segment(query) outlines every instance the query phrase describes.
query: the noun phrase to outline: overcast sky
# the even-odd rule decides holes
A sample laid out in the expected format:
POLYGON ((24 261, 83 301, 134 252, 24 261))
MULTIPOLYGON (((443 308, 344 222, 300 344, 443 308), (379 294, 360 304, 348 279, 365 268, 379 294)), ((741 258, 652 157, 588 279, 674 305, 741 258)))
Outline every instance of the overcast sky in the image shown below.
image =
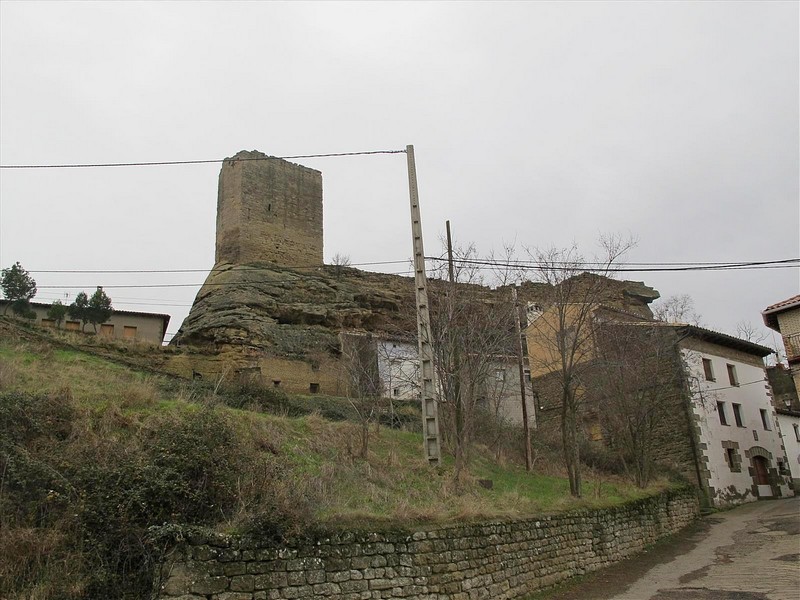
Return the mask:
MULTIPOLYGON (((482 255, 514 241, 520 246, 566 246, 574 242, 590 254, 600 233, 617 232, 639 238, 629 262, 657 262, 774 260, 800 257, 798 73, 798 2, 324 3, 70 3, 0 2, 0 164, 9 165, 220 159, 247 148, 278 156, 415 147, 426 250, 434 255, 447 218, 458 242, 474 242, 482 255)), ((105 284, 116 308, 170 313, 174 333, 184 317, 206 273, 58 274, 44 270, 209 269, 213 266, 218 164, 135 168, 0 170, 0 266, 19 261, 36 275, 41 302, 105 284), (187 287, 135 287, 165 284, 199 284, 187 287)), ((405 155, 297 160, 324 173, 325 258, 341 252, 357 263, 408 259, 411 249, 405 155)), ((740 320, 759 323, 762 308, 800 292, 798 268, 748 271, 626 274, 658 289, 662 295, 691 294, 705 325, 732 333, 740 320)))

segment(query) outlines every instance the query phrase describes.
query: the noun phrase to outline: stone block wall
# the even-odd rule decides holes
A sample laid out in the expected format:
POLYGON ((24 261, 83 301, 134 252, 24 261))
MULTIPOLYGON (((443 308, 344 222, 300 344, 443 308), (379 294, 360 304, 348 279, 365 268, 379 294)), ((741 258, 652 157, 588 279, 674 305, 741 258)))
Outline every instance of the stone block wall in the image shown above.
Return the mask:
POLYGON ((322 174, 318 171, 258 152, 243 151, 224 161, 219 177, 215 263, 247 264, 255 262, 268 262, 288 267, 322 266, 323 262, 323 231, 322 174))
POLYGON ((280 545, 241 538, 209 534, 190 534, 167 555, 157 584, 159 600, 287 600, 301 598, 326 598, 346 600, 396 598, 439 600, 514 599, 558 583, 570 577, 594 571, 635 554, 648 545, 687 526, 697 517, 699 508, 694 491, 686 487, 610 509, 580 511, 523 520, 454 525, 408 531, 341 533, 312 540, 292 540, 280 545))

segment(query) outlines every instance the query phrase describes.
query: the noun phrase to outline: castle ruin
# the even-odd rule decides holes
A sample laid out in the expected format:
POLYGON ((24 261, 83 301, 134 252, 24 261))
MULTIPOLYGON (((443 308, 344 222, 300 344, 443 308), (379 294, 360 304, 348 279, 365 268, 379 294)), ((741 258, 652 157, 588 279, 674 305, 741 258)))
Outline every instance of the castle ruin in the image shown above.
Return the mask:
POLYGON ((318 267, 323 265, 323 231, 322 174, 318 171, 255 151, 242 151, 223 162, 219 177, 216 231, 215 263, 246 264, 260 262, 268 262, 287 267, 318 267))

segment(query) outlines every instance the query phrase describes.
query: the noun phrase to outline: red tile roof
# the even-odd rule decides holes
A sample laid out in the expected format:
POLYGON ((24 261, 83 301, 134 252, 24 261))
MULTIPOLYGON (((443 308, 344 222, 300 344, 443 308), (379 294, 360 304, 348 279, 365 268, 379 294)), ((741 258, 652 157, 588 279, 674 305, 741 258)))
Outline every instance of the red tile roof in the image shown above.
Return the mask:
POLYGON ((800 295, 797 295, 790 298, 767 307, 762 313, 763 320, 766 326, 776 331, 780 332, 780 330, 777 319, 777 314, 786 310, 793 308, 800 308, 800 295))

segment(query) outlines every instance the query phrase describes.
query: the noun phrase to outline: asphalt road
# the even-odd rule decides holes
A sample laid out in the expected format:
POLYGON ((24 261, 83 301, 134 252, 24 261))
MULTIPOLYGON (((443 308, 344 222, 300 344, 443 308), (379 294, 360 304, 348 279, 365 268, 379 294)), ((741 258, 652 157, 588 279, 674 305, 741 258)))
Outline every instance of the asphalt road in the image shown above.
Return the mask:
POLYGON ((716 513, 702 519, 696 524, 640 555, 556 589, 532 597, 537 600, 800 600, 800 497, 750 503, 728 511, 716 513))

